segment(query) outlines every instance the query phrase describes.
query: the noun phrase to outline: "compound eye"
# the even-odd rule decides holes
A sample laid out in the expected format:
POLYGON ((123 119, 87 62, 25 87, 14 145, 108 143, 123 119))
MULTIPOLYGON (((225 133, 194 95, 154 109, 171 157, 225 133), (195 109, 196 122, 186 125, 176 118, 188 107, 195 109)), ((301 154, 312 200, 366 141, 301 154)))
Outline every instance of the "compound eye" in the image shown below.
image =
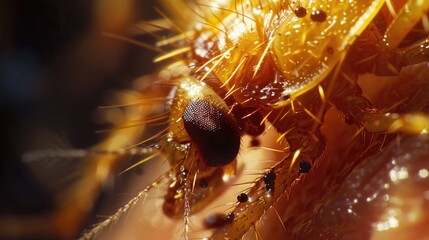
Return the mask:
POLYGON ((219 167, 224 166, 232 162, 237 156, 240 146, 240 135, 238 126, 236 122, 229 114, 206 101, 202 100, 194 100, 187 105, 183 113, 184 126, 188 134, 199 150, 206 164, 213 167, 219 167))

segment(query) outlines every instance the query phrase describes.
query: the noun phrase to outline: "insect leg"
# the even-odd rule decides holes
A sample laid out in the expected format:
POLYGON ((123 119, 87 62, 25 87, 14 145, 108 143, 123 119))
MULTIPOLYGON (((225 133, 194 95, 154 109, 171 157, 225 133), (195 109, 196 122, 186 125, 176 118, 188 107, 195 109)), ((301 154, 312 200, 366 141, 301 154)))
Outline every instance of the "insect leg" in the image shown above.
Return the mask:
MULTIPOLYGON (((404 68, 398 78, 403 85, 396 85, 397 89, 393 89, 400 98, 395 100, 391 95, 392 100, 383 106, 377 106, 385 109, 376 109, 371 101, 366 98, 357 84, 350 86, 339 95, 332 99, 336 107, 345 114, 346 122, 350 123, 354 123, 365 128, 368 132, 383 132, 387 131, 394 132, 402 132, 414 134, 424 133, 429 128, 429 116, 424 113, 427 109, 427 104, 429 100, 427 93, 429 89, 428 75, 429 69, 426 63, 421 64, 404 68)), ((337 80, 347 82, 344 79, 337 80)))
POLYGON ((421 63, 429 61, 429 37, 427 37, 410 45, 393 51, 385 52, 378 52, 374 62, 365 67, 360 66, 360 70, 369 72, 373 72, 380 76, 391 76, 398 75, 403 67, 421 63))
POLYGON ((262 178, 256 180, 251 190, 247 194, 247 196, 251 196, 252 201, 247 201, 242 203, 238 203, 232 212, 233 212, 235 216, 233 224, 229 224, 222 228, 216 229, 215 233, 212 235, 211 239, 224 239, 229 237, 229 239, 239 239, 254 226, 275 201, 287 192, 287 188, 293 184, 301 174, 296 170, 289 171, 293 156, 291 155, 284 159, 276 166, 272 170, 278 176, 275 182, 273 193, 268 194, 263 180, 262 178))
MULTIPOLYGON (((386 30, 379 30, 383 37, 374 45, 375 49, 375 60, 372 66, 365 71, 372 71, 379 75, 398 75, 402 67, 421 62, 428 61, 429 39, 427 35, 429 31, 427 24, 428 18, 426 14, 429 12, 429 2, 425 1, 413 1, 409 0, 402 8, 396 17, 392 21, 386 30), (411 45, 403 47, 410 40, 410 36, 416 39, 423 39, 419 41, 413 41, 411 45), (421 21, 423 26, 418 25, 419 21, 421 21)), ((383 21, 387 22, 390 21, 386 19, 383 21)))
POLYGON ((429 36, 425 39, 417 42, 410 46, 398 50, 396 55, 396 59, 398 59, 397 66, 401 67, 403 66, 407 66, 427 61, 429 61, 429 36))
MULTIPOLYGON (((301 166, 304 159, 308 161, 315 162, 325 149, 325 142, 319 130, 313 132, 312 129, 315 121, 302 110, 298 108, 296 113, 289 115, 281 120, 278 120, 274 125, 279 132, 288 131, 285 135, 282 134, 289 144, 291 153, 272 168, 271 170, 276 176, 274 184, 270 183, 267 191, 267 180, 262 176, 255 181, 250 191, 245 194, 253 200, 238 202, 232 212, 235 216, 233 224, 229 224, 222 228, 217 229, 210 239, 239 239, 248 231, 253 228, 260 219, 271 207, 278 199, 287 194, 292 185, 299 181, 306 171, 302 171, 305 166, 301 166)), ((282 110, 270 115, 270 122, 277 118, 276 114, 281 114, 282 110)))
POLYGON ((398 15, 393 21, 388 28, 384 36, 382 41, 379 46, 382 50, 387 51, 391 51, 397 49, 401 42, 406 36, 422 18, 429 10, 429 1, 413 0, 409 0, 402 8, 398 14, 398 15))
POLYGON ((88 232, 83 234, 81 238, 78 239, 82 240, 88 240, 92 239, 101 231, 111 224, 115 222, 124 214, 131 208, 135 206, 140 200, 144 200, 151 189, 157 186, 167 177, 166 175, 162 175, 150 185, 148 186, 135 197, 133 198, 126 204, 119 209, 112 215, 102 222, 97 225, 88 232))

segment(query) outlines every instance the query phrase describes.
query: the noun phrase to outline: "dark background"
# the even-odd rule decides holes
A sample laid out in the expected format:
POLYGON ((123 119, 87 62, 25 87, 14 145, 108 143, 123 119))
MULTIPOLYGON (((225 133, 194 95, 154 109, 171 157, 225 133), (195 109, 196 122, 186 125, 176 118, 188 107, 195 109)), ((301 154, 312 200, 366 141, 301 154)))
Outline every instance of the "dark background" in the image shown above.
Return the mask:
MULTIPOLYGON (((52 209, 52 193, 36 182, 28 167, 21 161, 23 153, 55 145, 72 148, 87 148, 100 140, 100 135, 94 134, 100 127, 91 118, 94 109, 103 104, 103 99, 109 89, 128 89, 132 80, 155 70, 151 60, 154 54, 147 50, 118 40, 102 36, 102 31, 127 36, 131 25, 143 19, 152 19, 157 17, 149 3, 143 0, 129 1, 131 5, 128 9, 127 17, 118 16, 113 10, 118 9, 112 2, 122 2, 101 0, 97 1, 79 0, 64 1, 52 0, 13 0, 0 2, 0 79, 1 143, 0 216, 13 215, 26 215, 39 214, 52 209)), ((151 44, 155 41, 147 36, 133 37, 151 44)))

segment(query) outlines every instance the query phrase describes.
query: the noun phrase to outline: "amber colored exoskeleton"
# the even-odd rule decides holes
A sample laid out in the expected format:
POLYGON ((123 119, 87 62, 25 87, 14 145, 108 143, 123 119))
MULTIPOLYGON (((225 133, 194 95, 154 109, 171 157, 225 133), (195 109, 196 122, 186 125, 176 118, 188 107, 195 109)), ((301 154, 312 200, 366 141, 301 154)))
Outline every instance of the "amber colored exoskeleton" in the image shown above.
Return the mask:
MULTIPOLYGON (((283 236, 293 239, 323 237, 324 231, 314 230, 313 224, 324 220, 323 210, 334 206, 328 203, 334 197, 344 179, 367 158, 379 152, 383 145, 404 134, 418 135, 427 133, 429 126, 428 104, 429 76, 428 60, 429 56, 429 2, 421 0, 397 1, 392 0, 308 1, 268 0, 176 2, 165 0, 167 15, 159 10, 162 20, 143 24, 142 30, 156 36, 158 29, 178 33, 162 40, 153 49, 162 53, 155 61, 171 61, 159 74, 158 84, 166 86, 168 93, 161 104, 167 111, 159 115, 142 112, 141 126, 161 121, 167 122, 167 128, 139 143, 137 133, 132 133, 127 141, 111 140, 126 134, 121 130, 115 130, 107 141, 93 152, 101 152, 106 148, 124 154, 157 154, 168 160, 171 170, 162 176, 116 213, 81 237, 89 240, 140 200, 154 187, 166 182, 168 186, 164 196, 163 211, 168 217, 183 219, 183 239, 190 234, 190 217, 216 198, 228 185, 228 180, 240 172, 237 168, 237 157, 243 149, 242 136, 261 137, 267 129, 274 128, 278 135, 276 141, 288 143, 283 158, 268 169, 259 172, 248 189, 231 200, 235 202, 231 211, 206 222, 207 228, 214 228, 211 239, 239 239, 248 232, 255 231, 258 238, 265 230, 257 230, 257 224, 271 211, 276 211, 276 217, 283 227, 283 236), (352 134, 332 137, 336 127, 325 119, 327 111, 338 111, 345 128, 352 129, 352 134), (371 98, 363 94, 361 87, 368 89, 375 87, 375 93, 371 98), (392 78, 391 86, 380 83, 382 78, 392 78), (166 46, 173 47, 172 51, 161 50, 166 46), (147 146, 153 139, 157 143, 147 146)), ((86 182, 92 182, 93 189, 109 175, 117 157, 102 156, 93 161, 95 170, 90 168, 86 182)), ((347 231, 338 231, 325 235, 341 238, 347 231)), ((61 218, 72 218, 64 211, 57 214, 61 218)), ((153 102, 148 97, 140 105, 148 105, 153 102)), ((69 199, 79 199, 79 193, 74 192, 69 199)))

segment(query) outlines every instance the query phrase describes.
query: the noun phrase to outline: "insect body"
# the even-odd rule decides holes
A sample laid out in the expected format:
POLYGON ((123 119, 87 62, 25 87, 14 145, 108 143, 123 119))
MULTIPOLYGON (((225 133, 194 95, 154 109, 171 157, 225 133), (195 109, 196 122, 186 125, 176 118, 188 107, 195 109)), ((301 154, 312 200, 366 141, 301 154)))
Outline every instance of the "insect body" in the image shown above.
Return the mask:
MULTIPOLYGON (((165 156, 171 167, 169 174, 156 181, 117 213, 83 236, 84 240, 90 238, 125 212, 153 187, 164 181, 168 180, 168 188, 162 210, 171 218, 184 218, 185 238, 188 232, 189 218, 217 196, 228 183, 227 179, 237 174, 236 159, 243 147, 241 141, 242 136, 261 137, 266 129, 274 127, 278 133, 278 141, 286 141, 289 147, 284 153, 283 159, 255 179, 251 188, 237 196, 237 201, 225 219, 220 216, 222 224, 206 224, 212 226, 218 226, 211 237, 215 239, 239 239, 247 232, 281 199, 305 178, 305 174, 314 170, 315 165, 324 170, 323 161, 335 156, 328 143, 332 144, 321 131, 325 114, 332 106, 342 113, 347 123, 359 126, 350 140, 357 147, 347 146, 343 156, 351 158, 336 175, 326 173, 326 186, 334 190, 334 179, 344 179, 362 158, 375 153, 375 149, 382 144, 384 137, 377 132, 393 132, 422 133, 429 128, 429 118, 423 113, 404 114, 408 112, 427 110, 428 95, 423 92, 429 85, 425 73, 429 72, 427 67, 421 67, 423 74, 413 74, 413 93, 420 98, 410 98, 410 93, 400 88, 397 92, 400 101, 389 102, 378 109, 363 95, 357 81, 362 74, 395 76, 410 65, 428 62, 429 38, 425 24, 414 26, 422 19, 427 19, 428 1, 384 1, 380 0, 346 1, 335 0, 319 1, 263 1, 251 0, 239 2, 232 1, 219 4, 209 1, 192 5, 191 30, 181 34, 181 50, 166 54, 158 59, 181 56, 180 60, 162 70, 161 82, 172 86, 168 103, 168 127, 158 135, 156 147, 144 152, 165 156), (418 37, 408 36, 409 31, 419 32, 418 37), (399 114, 388 114, 382 107, 399 114), (367 134, 372 141, 366 141, 367 134)), ((286 215, 293 210, 285 209, 280 217, 281 224, 296 215, 286 215)), ((288 237, 296 238, 304 227, 300 225, 296 231, 286 231, 288 237)), ((307 183, 301 192, 308 193, 317 183, 307 183)), ((176 13, 178 19, 190 17, 185 9, 183 13, 176 13)), ((182 29, 167 19, 171 28, 182 29)), ((172 45, 176 40, 165 40, 172 45)))
MULTIPOLYGON (((196 72, 203 71, 203 77, 198 79, 204 82, 206 76, 213 74, 227 93, 224 98, 233 97, 232 114, 235 106, 258 109, 258 113, 271 123, 288 143, 292 153, 273 169, 280 178, 274 186, 273 199, 280 197, 293 182, 299 178, 299 173, 309 172, 309 163, 319 159, 325 148, 324 139, 319 130, 325 112, 331 104, 343 112, 347 121, 364 127, 364 131, 377 132, 388 130, 418 133, 427 128, 427 120, 407 121, 399 115, 385 115, 375 109, 369 100, 362 96, 356 81, 360 73, 374 72, 380 75, 397 75, 403 67, 422 61, 427 61, 427 33, 422 35, 416 43, 400 48, 401 39, 405 41, 408 32, 397 32, 401 27, 411 29, 429 8, 427 3, 410 1, 406 3, 393 21, 385 15, 391 14, 383 1, 340 2, 332 1, 321 3, 301 1, 292 7, 285 3, 277 3, 265 4, 250 1, 242 4, 242 12, 237 10, 225 15, 220 23, 215 19, 207 25, 217 27, 203 27, 199 29, 193 48, 194 64, 198 67, 196 72), (306 18, 303 14, 296 14, 296 9, 305 9, 312 14, 306 18), (412 12, 413 16, 409 21, 399 20, 412 12), (421 125, 413 130, 402 128, 412 126, 421 125), (297 172, 295 163, 298 159, 300 163, 297 172), (414 56, 407 58, 400 57, 409 54, 414 56), (398 125, 397 129, 391 128, 398 125)), ((256 222, 271 205, 271 201, 263 198, 264 187, 260 179, 247 195, 260 200, 256 203, 241 202, 234 211, 236 222, 218 230, 215 234, 215 238, 230 237, 234 239, 239 237, 256 222), (252 215, 247 213, 252 209, 252 215)), ((409 105, 405 104, 395 109, 406 112, 409 105)), ((419 99, 424 105, 428 98, 423 96, 419 99)), ((428 79, 414 76, 423 81, 428 79)), ((211 84, 212 89, 218 87, 211 84)), ((218 11, 223 12, 220 6, 218 11)))
MULTIPOLYGON (((399 48, 400 42, 407 40, 407 32, 397 32, 396 28, 405 27, 410 30, 429 9, 429 4, 417 1, 396 4, 403 7, 393 20, 386 16, 392 14, 381 0, 365 1, 301 1, 297 2, 279 1, 245 1, 236 6, 232 3, 217 5, 212 2, 196 5, 196 18, 201 17, 204 24, 197 24, 191 34, 186 33, 184 60, 174 64, 175 68, 165 70, 168 77, 162 80, 174 85, 172 92, 174 96, 170 109, 169 124, 166 135, 159 140, 160 153, 170 161, 172 175, 163 208, 168 216, 175 218, 185 216, 186 220, 210 201, 225 184, 224 177, 236 175, 236 158, 241 148, 240 139, 242 135, 259 136, 264 132, 264 126, 267 122, 276 129, 279 135, 278 140, 285 140, 289 145, 289 153, 269 171, 276 176, 275 181, 266 183, 267 176, 258 178, 248 192, 238 195, 233 220, 226 222, 214 232, 213 239, 238 239, 250 229, 273 204, 318 161, 322 161, 326 146, 326 140, 320 130, 325 113, 332 105, 343 113, 347 122, 363 127, 363 132, 403 131, 415 133, 423 131, 428 122, 425 116, 420 117, 417 124, 403 124, 406 119, 405 115, 386 115, 374 108, 371 102, 362 96, 357 81, 359 75, 366 72, 374 72, 380 75, 397 75, 403 67, 427 60, 427 32, 413 44, 399 48), (186 74, 175 74, 178 68, 187 69, 186 74), (411 15, 410 20, 403 22, 411 15)), ((397 111, 406 111, 409 105, 403 104, 397 111)), ((365 148, 369 143, 358 141, 365 148)), ((350 162, 346 170, 356 163, 350 162)), ((374 133, 374 139, 380 136, 374 133)))
POLYGON ((196 39, 194 48, 195 55, 204 59, 212 59, 216 57, 215 66, 212 70, 222 83, 232 89, 232 86, 241 87, 234 95, 238 101, 253 101, 259 105, 283 105, 288 101, 284 99, 293 99, 317 86, 331 71, 345 52, 367 25, 362 23, 371 22, 382 5, 384 1, 366 1, 354 2, 328 1, 324 4, 300 1, 297 5, 301 9, 307 9, 312 12, 311 17, 302 17, 296 14, 293 7, 286 2, 282 3, 262 4, 250 1, 249 3, 243 3, 244 9, 241 18, 239 13, 231 13, 217 26, 218 32, 212 29, 202 30, 201 37, 196 39), (248 100, 251 93, 262 95, 257 99, 248 100), (207 45, 200 42, 211 42, 212 49, 207 49, 207 45), (265 92, 252 92, 257 90, 265 90, 265 92), (231 69, 231 65, 236 67, 231 69), (322 15, 325 17, 316 17, 322 15))

